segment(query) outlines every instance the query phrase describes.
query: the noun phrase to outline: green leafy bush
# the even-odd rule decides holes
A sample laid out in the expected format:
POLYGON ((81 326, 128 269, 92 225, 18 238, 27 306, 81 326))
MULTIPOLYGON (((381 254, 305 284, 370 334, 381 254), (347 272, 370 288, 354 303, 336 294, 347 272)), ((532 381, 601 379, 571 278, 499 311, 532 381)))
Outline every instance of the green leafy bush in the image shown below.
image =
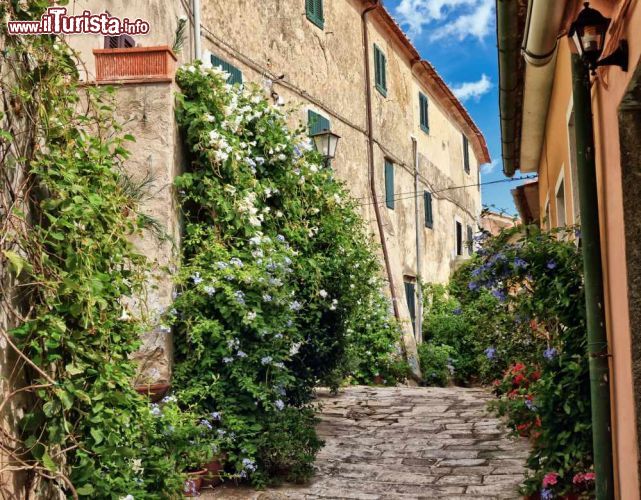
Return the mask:
POLYGON ((423 342, 418 348, 419 361, 425 385, 434 385, 444 387, 449 383, 453 370, 452 362, 455 351, 453 347, 442 344, 435 344, 431 342, 423 342))

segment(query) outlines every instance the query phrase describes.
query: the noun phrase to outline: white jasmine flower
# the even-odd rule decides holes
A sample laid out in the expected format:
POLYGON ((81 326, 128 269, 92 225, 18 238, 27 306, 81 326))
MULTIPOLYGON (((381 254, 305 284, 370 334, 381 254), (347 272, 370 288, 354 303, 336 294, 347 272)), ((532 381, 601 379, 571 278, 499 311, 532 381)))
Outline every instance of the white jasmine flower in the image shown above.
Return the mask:
POLYGON ((290 355, 293 355, 291 356, 298 354, 299 351, 302 344, 303 343, 300 342, 293 344, 290 349, 290 355))
POLYGON ((206 286, 205 288, 204 286, 204 290, 209 296, 213 296, 215 294, 216 290, 214 287, 210 286, 206 286))
POLYGON ((329 309, 332 310, 336 310, 338 304, 338 300, 337 299, 333 299, 329 309))
POLYGON ((247 314, 247 318, 249 321, 253 321, 256 317, 257 316, 256 312, 250 312, 247 314))
POLYGON ((283 401, 281 400, 277 400, 276 402, 275 400, 275 405, 278 410, 281 411, 284 409, 285 405, 283 401))
POLYGON ((323 289, 319 291, 319 296, 323 298, 326 298, 328 296, 328 292, 323 289))

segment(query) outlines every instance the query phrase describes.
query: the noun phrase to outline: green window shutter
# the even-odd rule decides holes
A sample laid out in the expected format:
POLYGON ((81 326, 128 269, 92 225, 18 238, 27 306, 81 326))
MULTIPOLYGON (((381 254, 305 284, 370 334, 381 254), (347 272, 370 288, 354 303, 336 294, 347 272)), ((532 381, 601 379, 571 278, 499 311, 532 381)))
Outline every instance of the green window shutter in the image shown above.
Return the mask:
POLYGON ((211 56, 211 64, 215 67, 219 67, 223 70, 230 74, 227 83, 232 84, 243 84, 243 76, 241 70, 224 60, 213 54, 211 56))
POLYGON ((324 17, 323 0, 306 0, 306 15, 309 21, 316 25, 316 26, 324 30, 324 17))
POLYGON ((380 93, 384 96, 387 96, 386 73, 386 57, 378 46, 374 44, 374 52, 375 74, 375 86, 380 93))
POLYGON ((467 241, 468 251, 469 255, 472 255, 473 251, 473 230, 471 226, 467 226, 467 241))
POLYGON ((420 122, 421 129, 427 133, 429 133, 429 123, 428 106, 428 102, 427 98, 423 93, 419 93, 420 122))
POLYGON ((408 308, 409 313, 415 335, 416 335, 416 284, 412 282, 405 281, 405 291, 408 308))
POLYGON ((464 166, 465 172, 469 174, 470 172, 469 150, 469 142, 466 136, 464 134, 463 136, 463 146, 464 166))
POLYGON ((331 130, 330 125, 330 121, 325 117, 311 110, 308 110, 308 120, 309 136, 314 135, 324 130, 331 130))
POLYGON ((385 160, 385 199, 387 208, 394 209, 394 170, 393 163, 388 160, 385 160))
POLYGON ((433 228, 433 222, 432 199, 432 194, 426 190, 424 193, 424 205, 425 227, 433 228))

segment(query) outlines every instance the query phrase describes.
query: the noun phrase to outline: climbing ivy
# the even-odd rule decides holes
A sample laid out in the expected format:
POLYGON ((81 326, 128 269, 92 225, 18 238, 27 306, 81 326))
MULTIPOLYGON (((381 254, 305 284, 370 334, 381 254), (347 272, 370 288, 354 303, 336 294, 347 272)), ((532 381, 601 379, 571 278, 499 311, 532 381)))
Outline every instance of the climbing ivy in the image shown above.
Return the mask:
MULTIPOLYGON (((123 134, 113 118, 113 97, 108 90, 78 85, 78 56, 57 36, 11 37, 1 32, 3 50, 0 55, 2 105, 0 147, 2 177, 0 215, 0 268, 12 274, 2 276, 2 313, 19 326, 11 331, 0 330, 0 335, 16 364, 6 369, 14 374, 15 391, 3 394, 2 408, 15 403, 25 410, 16 435, 2 434, 0 453, 6 456, 13 471, 24 471, 28 497, 53 498, 59 493, 72 498, 163 498, 182 489, 181 469, 171 451, 157 445, 155 417, 145 400, 131 388, 135 369, 128 357, 137 349, 144 323, 125 312, 126 299, 143 296, 147 261, 133 249, 130 238, 144 230, 147 219, 139 213, 140 187, 123 173, 128 154, 125 144, 134 138, 123 134)), ((49 1, 1 1, 0 18, 37 20, 49 1)))

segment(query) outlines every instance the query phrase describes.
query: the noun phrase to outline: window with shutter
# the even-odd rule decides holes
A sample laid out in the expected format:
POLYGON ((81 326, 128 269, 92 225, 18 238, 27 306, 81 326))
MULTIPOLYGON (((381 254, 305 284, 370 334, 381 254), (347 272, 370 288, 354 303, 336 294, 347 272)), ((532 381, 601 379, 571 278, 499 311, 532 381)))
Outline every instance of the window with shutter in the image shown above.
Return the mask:
POLYGON ((330 121, 325 117, 311 110, 308 110, 308 120, 309 136, 314 135, 324 130, 330 130, 330 121))
POLYGON ((243 79, 242 71, 228 62, 224 60, 213 54, 212 53, 211 58, 212 67, 219 67, 230 75, 228 78, 227 83, 232 84, 238 84, 242 85, 243 79))
POLYGON ((385 160, 385 194, 386 206, 390 209, 394 209, 395 204, 394 195, 394 167, 392 162, 388 160, 385 160))
POLYGON ((386 58, 384 54, 380 48, 376 45, 374 45, 374 52, 375 74, 375 87, 383 96, 387 96, 386 71, 386 58))
POLYGON ((461 256, 463 255, 463 233, 462 224, 456 220, 456 255, 461 256))
POLYGON ((469 150, 469 142, 466 136, 464 134, 463 136, 463 150, 464 166, 465 172, 469 174, 470 172, 469 150))
POLYGON ((419 98, 420 120, 420 124, 421 128, 424 132, 429 133, 429 123, 428 106, 428 102, 427 97, 423 93, 419 93, 419 98))
POLYGON ((467 240, 468 254, 472 256, 473 250, 473 230, 471 226, 467 226, 467 240))
POLYGON ((406 299, 408 306, 408 311, 412 322, 413 330, 416 336, 416 283, 413 281, 405 280, 404 283, 405 289, 406 299))
POLYGON ((104 48, 112 49, 119 48, 128 48, 135 47, 135 41, 131 36, 124 34, 116 36, 104 36, 104 48))
POLYGON ((323 0, 306 0, 306 15, 308 20, 321 29, 324 29, 324 19, 323 0))
POLYGON ((424 209, 425 223, 425 227, 429 228, 433 228, 433 222, 432 199, 432 194, 426 190, 424 193, 424 209))

